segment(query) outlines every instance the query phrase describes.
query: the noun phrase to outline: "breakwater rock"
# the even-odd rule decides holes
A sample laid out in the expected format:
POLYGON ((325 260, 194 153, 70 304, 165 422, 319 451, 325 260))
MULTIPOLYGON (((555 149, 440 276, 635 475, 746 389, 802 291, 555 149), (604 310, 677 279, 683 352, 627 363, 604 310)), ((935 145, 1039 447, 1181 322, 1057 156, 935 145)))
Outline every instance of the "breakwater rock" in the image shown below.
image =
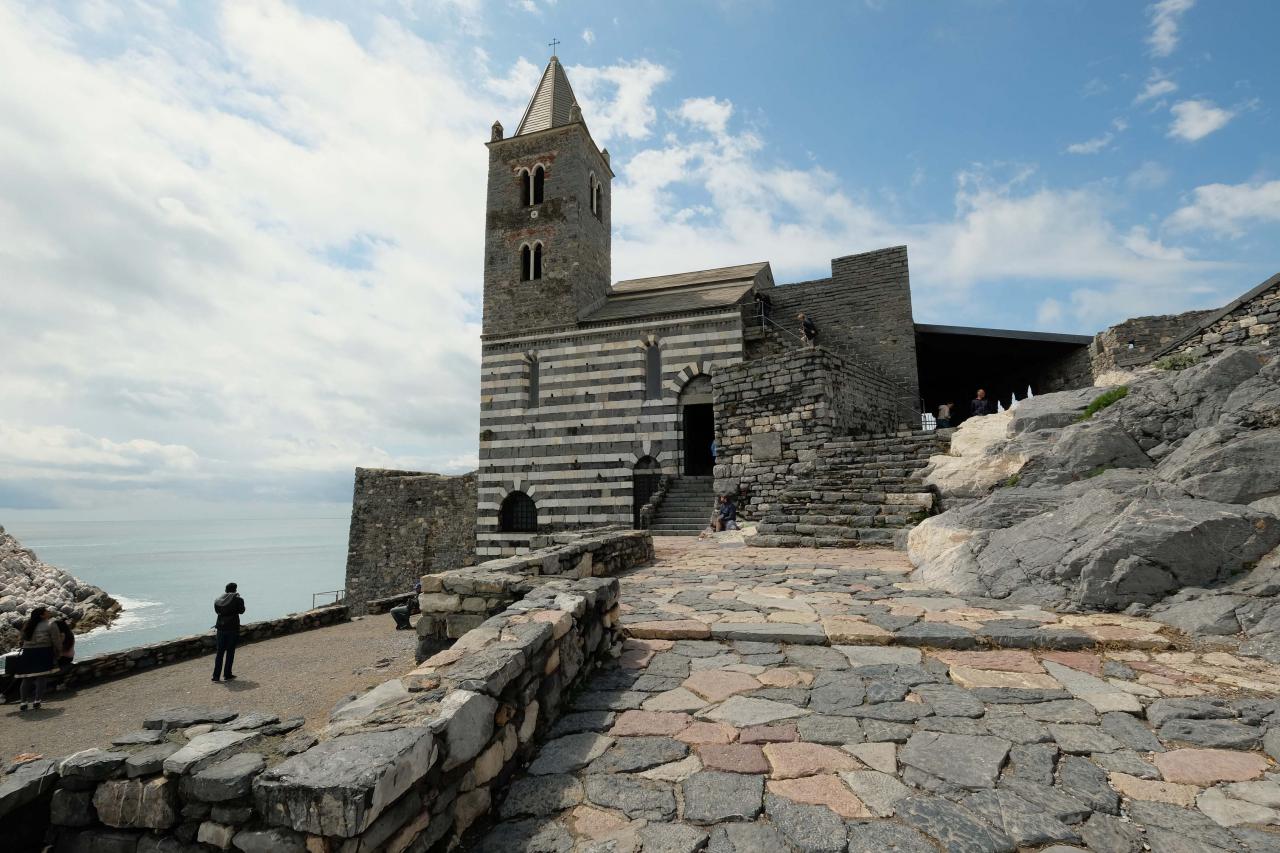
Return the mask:
POLYGON ((108 624, 120 613, 121 605, 100 588, 83 582, 57 567, 45 563, 0 526, 0 652, 18 647, 21 627, 32 607, 42 605, 50 608, 69 621, 78 633, 108 624))
POLYGON ((1141 612, 1193 634, 1248 635, 1258 653, 1280 659, 1280 529, 1280 360, 1258 349, 1234 349, 1182 369, 1148 369, 1122 387, 1085 389, 1035 397, 1000 415, 971 419, 958 430, 949 455, 933 458, 925 481, 939 490, 946 511, 925 521, 909 534, 908 550, 920 580, 956 593, 1072 609, 1141 612))

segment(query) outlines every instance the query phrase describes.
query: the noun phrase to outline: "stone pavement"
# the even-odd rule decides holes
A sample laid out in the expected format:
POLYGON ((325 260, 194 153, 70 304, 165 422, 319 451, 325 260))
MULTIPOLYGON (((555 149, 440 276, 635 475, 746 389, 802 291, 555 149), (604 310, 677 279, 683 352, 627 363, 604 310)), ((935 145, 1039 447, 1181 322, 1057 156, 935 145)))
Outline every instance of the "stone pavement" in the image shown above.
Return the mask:
POLYGON ((598 672, 553 729, 538 756, 495 807, 497 824, 476 846, 481 851, 642 851, 649 853, 760 851, 1139 851, 1280 851, 1280 699, 1280 668, 1233 653, 1229 643, 1210 646, 1150 621, 1121 615, 1069 615, 936 594, 905 581, 911 567, 894 551, 754 550, 705 541, 657 540, 658 563, 622 576, 624 625, 630 638, 617 665, 598 672))

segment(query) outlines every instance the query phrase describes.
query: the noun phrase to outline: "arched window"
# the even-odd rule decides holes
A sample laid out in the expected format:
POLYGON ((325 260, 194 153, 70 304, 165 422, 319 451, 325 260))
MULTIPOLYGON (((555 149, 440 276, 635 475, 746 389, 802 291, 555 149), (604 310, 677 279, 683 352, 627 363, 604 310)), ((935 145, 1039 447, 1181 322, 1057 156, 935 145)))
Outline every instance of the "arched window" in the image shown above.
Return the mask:
POLYGON ((661 351, 658 343, 654 341, 645 348, 645 384, 644 399, 660 399, 662 395, 661 381, 662 375, 662 364, 661 351))
POLYGON ((589 203, 592 214, 599 217, 598 205, 597 180, 593 172, 589 174, 589 183, 588 187, 589 195, 589 203))
POLYGON ((543 167, 539 165, 534 168, 532 175, 532 195, 531 204, 539 204, 543 203, 544 197, 545 171, 543 167))
POLYGON ((533 277, 533 252, 529 245, 525 245, 521 247, 521 281, 530 281, 533 277))
POLYGON ((521 178, 521 204, 527 206, 531 204, 531 180, 529 170, 521 170, 520 174, 521 178))
POLYGON ((539 243, 534 246, 533 251, 531 277, 532 280, 540 280, 543 275, 543 246, 539 243))
POLYGON ((527 408, 534 408, 539 405, 540 393, 540 369, 539 362, 535 354, 528 356, 529 367, 528 372, 527 395, 527 408))
POLYGON ((592 205, 593 211, 597 219, 602 219, 602 185, 596 181, 592 194, 592 205))
POLYGON ((499 513, 499 529, 503 532, 537 533, 537 511, 535 503, 526 493, 519 491, 512 491, 502 502, 499 513))

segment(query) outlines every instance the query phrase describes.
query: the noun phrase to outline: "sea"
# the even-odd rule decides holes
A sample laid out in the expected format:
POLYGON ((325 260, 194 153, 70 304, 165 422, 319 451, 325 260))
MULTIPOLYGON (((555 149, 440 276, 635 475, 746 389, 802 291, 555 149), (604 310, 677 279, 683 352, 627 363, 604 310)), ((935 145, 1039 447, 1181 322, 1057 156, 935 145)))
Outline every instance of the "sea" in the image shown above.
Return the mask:
POLYGON ((334 591, 343 589, 350 514, 335 505, 281 517, 110 519, 63 510, 0 510, 0 524, 41 559, 105 590, 123 604, 123 613, 112 625, 77 636, 77 658, 207 631, 213 625, 213 600, 230 580, 236 582, 246 602, 245 622, 270 619, 334 600, 334 591))

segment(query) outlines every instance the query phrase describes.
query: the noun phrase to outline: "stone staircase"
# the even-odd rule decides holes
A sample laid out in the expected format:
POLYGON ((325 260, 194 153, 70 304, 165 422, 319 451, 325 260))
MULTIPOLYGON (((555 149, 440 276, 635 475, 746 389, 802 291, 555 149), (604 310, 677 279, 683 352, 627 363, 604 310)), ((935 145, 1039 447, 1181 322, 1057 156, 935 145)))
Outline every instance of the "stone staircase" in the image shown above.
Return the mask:
POLYGON ((861 545, 904 546, 905 532, 934 511, 936 494, 923 484, 921 472, 932 455, 945 453, 949 447, 951 430, 932 431, 905 431, 889 435, 835 440, 819 451, 814 471, 786 488, 776 503, 763 508, 758 534, 749 541, 760 547, 855 547, 861 545))
POLYGON ((659 506, 650 531, 654 536, 695 536, 706 528, 715 506, 713 478, 709 476, 683 476, 672 480, 664 500, 659 506))

